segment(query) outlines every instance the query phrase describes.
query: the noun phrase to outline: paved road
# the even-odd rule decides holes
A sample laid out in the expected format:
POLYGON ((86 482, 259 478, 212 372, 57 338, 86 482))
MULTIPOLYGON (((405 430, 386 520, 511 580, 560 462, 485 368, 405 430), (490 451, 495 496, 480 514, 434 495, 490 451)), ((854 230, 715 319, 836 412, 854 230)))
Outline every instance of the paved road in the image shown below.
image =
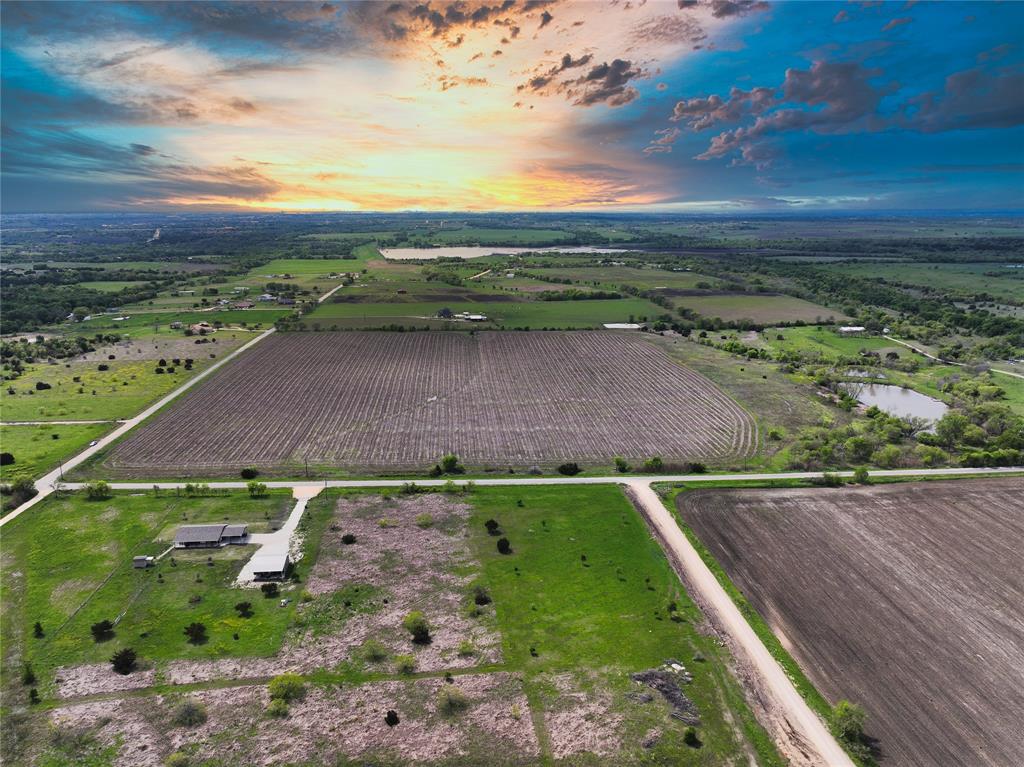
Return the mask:
MULTIPOLYGON (((905 347, 934 361, 949 365, 966 367, 965 363, 942 359, 904 341, 895 338, 891 336, 885 335, 883 337, 905 347)), ((1024 375, 1013 372, 989 367, 991 372, 1009 376, 1021 379, 1024 379, 1024 375)))
POLYGON ((794 764, 828 765, 832 767, 854 767, 853 762, 838 744, 821 719, 808 706, 786 674, 751 627, 679 526, 671 512, 667 509, 648 481, 630 479, 626 484, 640 509, 656 532, 656 536, 672 559, 682 567, 687 584, 697 592, 693 596, 715 624, 726 632, 737 660, 755 670, 761 699, 776 740, 783 747, 784 755, 794 764))

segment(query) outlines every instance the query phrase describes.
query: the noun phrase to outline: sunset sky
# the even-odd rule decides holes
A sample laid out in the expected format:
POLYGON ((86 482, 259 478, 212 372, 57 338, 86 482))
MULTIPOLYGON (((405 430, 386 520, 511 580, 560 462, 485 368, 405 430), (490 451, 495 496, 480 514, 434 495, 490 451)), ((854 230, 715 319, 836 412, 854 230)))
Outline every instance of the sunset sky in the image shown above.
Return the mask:
POLYGON ((4 212, 253 208, 260 210, 580 210, 741 211, 857 209, 1020 209, 1024 200, 1024 3, 1003 3, 770 3, 739 0, 569 2, 487 0, 483 2, 143 3, 3 3, 2 203, 4 212))

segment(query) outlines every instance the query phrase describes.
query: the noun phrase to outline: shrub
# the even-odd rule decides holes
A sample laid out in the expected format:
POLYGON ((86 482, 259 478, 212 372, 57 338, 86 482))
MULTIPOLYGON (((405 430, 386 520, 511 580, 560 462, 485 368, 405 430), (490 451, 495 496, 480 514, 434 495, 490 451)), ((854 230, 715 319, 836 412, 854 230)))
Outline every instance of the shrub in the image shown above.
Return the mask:
POLYGON ((453 715, 465 711, 469 706, 469 699, 465 692, 456 687, 449 686, 445 686, 438 692, 438 709, 442 714, 449 715, 453 715))
POLYGON ((114 635, 114 624, 109 620, 106 619, 93 624, 90 628, 94 641, 99 642, 105 641, 111 639, 114 635))
POLYGON ((658 456, 653 456, 645 461, 643 465, 644 471, 651 473, 661 472, 664 468, 664 461, 658 456))
POLYGON ((383 529, 394 528, 398 526, 398 522, 395 520, 387 517, 383 517, 378 520, 378 526, 383 529))
POLYGON ((269 694, 272 700, 281 700, 287 702, 300 699, 305 695, 305 682, 299 675, 292 673, 285 673, 275 677, 269 682, 268 687, 269 694))
POLYGON ((684 465, 684 473, 703 474, 707 472, 707 468, 705 464, 700 462, 689 462, 684 465))
POLYGON ((566 476, 573 476, 580 473, 581 469, 577 463, 573 462, 566 462, 557 467, 558 474, 559 473, 566 476))
POLYGON ((497 536, 501 534, 500 525, 496 520, 492 519, 488 519, 484 524, 487 530, 489 535, 493 536, 497 536))
POLYGON ((40 703, 40 697, 37 688, 34 687, 29 690, 29 698, 30 704, 34 705, 40 703))
POLYGON ((240 475, 243 479, 248 480, 253 480, 259 475, 259 471, 255 468, 251 467, 247 467, 240 470, 240 475))
POLYGON ((497 541, 497 549, 499 553, 503 555, 507 555, 512 553, 512 549, 510 543, 508 539, 503 537, 497 541))
POLYGON ((387 710, 385 717, 385 722, 389 727, 393 727, 400 723, 400 719, 396 711, 392 710, 387 710))
POLYGON ((471 657, 476 654, 476 650, 473 644, 470 640, 462 640, 459 645, 457 652, 460 657, 471 657))
POLYGON ((861 706, 846 700, 840 700, 833 709, 830 722, 833 732, 839 741, 857 756, 862 759, 867 759, 871 754, 864 732, 866 713, 861 706))
POLYGON ((285 718, 289 715, 289 711, 287 702, 281 699, 272 699, 268 705, 266 711, 267 715, 273 718, 285 718))
POLYGON ((632 469, 628 463, 624 458, 618 456, 614 458, 614 462, 616 470, 620 473, 627 473, 632 469))
POLYGON ((21 679, 23 685, 28 686, 33 685, 36 681, 36 676, 32 667, 31 663, 27 661, 23 663, 22 675, 21 679))
POLYGON ((454 454, 445 454, 438 464, 443 474, 460 474, 464 473, 464 469, 459 462, 458 456, 454 454))
POLYGON ((278 584, 272 582, 270 583, 265 583, 261 585, 260 589, 265 598, 274 598, 278 596, 279 592, 278 584))
POLYGON ((191 698, 187 698, 175 708, 171 718, 172 724, 179 727, 196 727, 207 721, 207 713, 205 708, 201 702, 191 698))
POLYGON ((868 470, 864 467, 858 467, 854 470, 853 479, 854 482, 860 484, 870 484, 870 478, 868 470))
POLYGON ((419 527, 425 529, 433 526, 434 522, 433 516, 429 513, 421 513, 415 517, 415 524, 419 527))
POLYGON ((688 746, 694 748, 699 748, 702 744, 698 736, 695 728, 689 725, 684 732, 684 743, 688 746))
POLYGON ((236 604, 234 608, 242 618, 248 618, 253 615, 252 604, 248 601, 243 601, 236 604))
POLYGON ((413 611, 406 615, 403 621, 403 627, 411 634, 413 642, 419 644, 429 644, 431 640, 430 633, 430 626, 424 614, 420 611, 413 611))
POLYGON ((40 622, 34 622, 33 631, 33 636, 36 638, 43 638, 45 635, 43 628, 40 622))
POLYGON ((51 384, 41 381, 37 381, 35 384, 35 390, 40 391, 44 390, 48 390, 52 388, 51 384))
POLYGON ((250 497, 255 498, 267 496, 267 485, 251 479, 247 484, 247 489, 250 497))
POLYGON ((185 627, 183 632, 186 636, 191 644, 196 645, 204 643, 207 639, 206 632, 206 628, 204 624, 199 622, 194 622, 185 627))
POLYGON ((15 459, 12 453, 8 452, 2 452, 0 455, 0 466, 6 466, 11 465, 15 463, 15 459))
POLYGON ((96 369, 100 372, 105 372, 109 370, 109 365, 105 364, 99 364, 96 369))
POLYGON ((483 606, 491 603, 492 600, 486 588, 481 585, 476 585, 473 590, 474 596, 474 603, 479 606, 483 606))
POLYGON ((343 544, 348 545, 355 544, 357 540, 356 536, 352 533, 345 533, 341 539, 343 544))
POLYGON ((87 499, 92 500, 102 500, 110 497, 111 493, 109 484, 105 481, 99 480, 87 484, 85 490, 87 499))
POLYGON ((367 661, 373 663, 379 663, 387 659, 388 655, 387 649, 380 641, 373 639, 368 639, 363 643, 362 650, 363 658, 367 661))
POLYGON ((178 751, 171 754, 164 763, 165 767, 190 767, 191 763, 189 756, 185 753, 178 751))
POLYGON ((396 655, 394 659, 396 671, 401 674, 410 674, 414 672, 416 665, 416 660, 412 655, 404 654, 396 655))
POLYGON ((132 648, 124 648, 114 653, 110 661, 114 671, 125 676, 135 670, 137 659, 137 654, 132 648))

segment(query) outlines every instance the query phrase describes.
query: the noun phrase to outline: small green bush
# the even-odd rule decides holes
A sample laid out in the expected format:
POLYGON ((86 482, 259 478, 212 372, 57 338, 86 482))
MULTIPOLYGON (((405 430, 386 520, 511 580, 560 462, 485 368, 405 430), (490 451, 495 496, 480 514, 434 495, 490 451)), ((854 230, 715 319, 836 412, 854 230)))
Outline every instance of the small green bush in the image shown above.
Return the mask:
POLYGON ((301 676, 294 673, 285 673, 275 677, 269 682, 268 687, 269 693, 272 700, 281 700, 287 702, 300 699, 305 695, 305 683, 301 676))
POLYGON ((433 516, 429 513, 420 513, 415 519, 415 524, 419 527, 424 529, 432 527, 434 523, 433 516))
POLYGON ((456 687, 446 685, 438 692, 438 709, 442 714, 449 715, 459 714, 469 708, 469 699, 465 692, 456 687))
POLYGON ((429 644, 431 640, 430 633, 430 626, 424 614, 420 611, 413 611, 406 615, 403 621, 403 627, 411 634, 413 642, 419 644, 429 644))
POLYGON ((266 711, 267 715, 273 718, 286 718, 289 714, 289 709, 288 704, 285 700, 279 699, 272 699, 268 705, 266 711))
POLYGON ((203 704, 196 700, 191 698, 187 698, 176 707, 171 718, 172 724, 179 727, 197 727, 207 721, 207 713, 203 704))
POLYGON ((402 654, 400 655, 396 655, 394 659, 396 671, 401 674, 410 674, 414 672, 416 667, 416 661, 413 655, 402 654))

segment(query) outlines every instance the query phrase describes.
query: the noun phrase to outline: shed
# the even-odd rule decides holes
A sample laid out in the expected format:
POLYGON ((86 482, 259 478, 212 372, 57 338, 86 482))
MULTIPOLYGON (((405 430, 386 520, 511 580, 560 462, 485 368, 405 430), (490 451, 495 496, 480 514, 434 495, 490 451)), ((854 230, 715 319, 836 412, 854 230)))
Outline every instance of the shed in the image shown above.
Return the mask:
POLYGON ((133 559, 133 568, 138 569, 144 569, 153 566, 155 559, 153 556, 135 556, 133 559))
POLYGON ((259 553, 254 556, 249 566, 252 570, 254 579, 258 581, 275 580, 283 580, 286 576, 290 563, 288 553, 259 553))

